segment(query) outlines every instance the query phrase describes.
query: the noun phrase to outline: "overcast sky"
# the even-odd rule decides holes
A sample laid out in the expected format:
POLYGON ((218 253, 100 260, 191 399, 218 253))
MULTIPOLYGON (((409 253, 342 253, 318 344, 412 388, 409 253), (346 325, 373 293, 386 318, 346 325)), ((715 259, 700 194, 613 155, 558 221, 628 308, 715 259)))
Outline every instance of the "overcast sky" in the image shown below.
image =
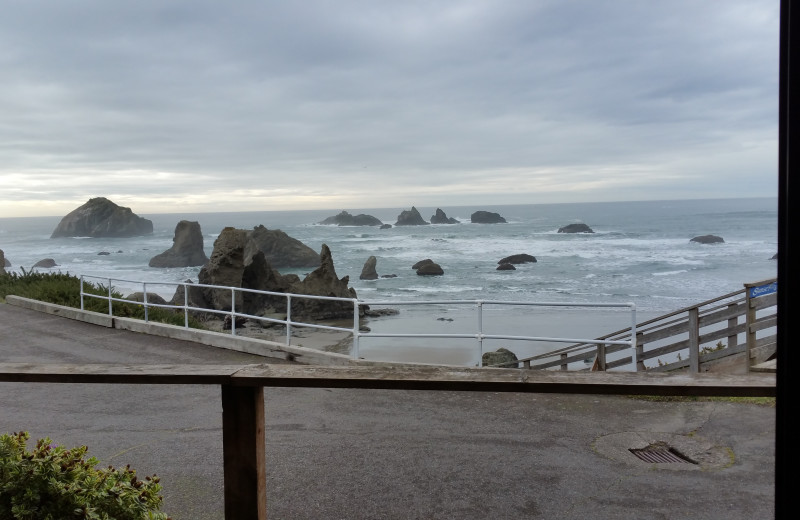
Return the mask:
POLYGON ((64 215, 95 196, 105 196, 139 214, 186 212, 439 206, 763 196, 777 197, 778 66, 779 0, 552 0, 400 0, 210 1, 0 0, 0 216, 64 215))

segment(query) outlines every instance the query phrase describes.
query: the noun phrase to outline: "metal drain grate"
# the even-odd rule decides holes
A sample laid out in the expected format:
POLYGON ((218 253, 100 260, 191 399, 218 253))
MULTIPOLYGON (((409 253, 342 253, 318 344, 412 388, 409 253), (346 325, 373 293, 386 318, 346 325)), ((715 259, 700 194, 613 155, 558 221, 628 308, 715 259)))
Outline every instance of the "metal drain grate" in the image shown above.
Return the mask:
POLYGON ((630 449, 628 450, 641 460, 650 463, 683 463, 698 464, 675 449, 663 443, 656 443, 641 449, 630 449))

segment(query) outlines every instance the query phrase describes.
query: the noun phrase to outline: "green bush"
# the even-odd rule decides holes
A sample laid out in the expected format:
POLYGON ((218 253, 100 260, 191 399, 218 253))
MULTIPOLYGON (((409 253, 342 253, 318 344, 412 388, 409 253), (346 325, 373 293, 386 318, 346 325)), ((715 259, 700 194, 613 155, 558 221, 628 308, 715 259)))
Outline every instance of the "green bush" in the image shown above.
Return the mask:
POLYGON ((39 439, 33 452, 26 451, 27 432, 0 435, 0 518, 4 520, 66 520, 70 519, 113 520, 171 520, 166 514, 159 511, 163 498, 159 493, 162 489, 157 476, 147 477, 143 480, 138 479, 134 470, 127 466, 123 469, 116 469, 110 466, 106 469, 96 469, 98 461, 95 457, 85 458, 88 448, 84 446, 68 449, 55 445, 49 438, 39 439))
MULTIPOLYGON (((80 277, 62 273, 43 273, 22 270, 22 273, 10 272, 0 275, 0 301, 10 294, 45 302, 77 308, 81 308, 80 295, 80 277)), ((148 321, 184 326, 184 312, 164 308, 148 307, 148 321)), ((141 319, 145 317, 144 306, 140 304, 121 302, 114 302, 112 306, 114 316, 141 319)), ((108 300, 84 296, 84 310, 108 314, 108 300)), ((108 287, 101 284, 94 284, 84 281, 84 292, 107 297, 109 294, 108 287)), ((195 318, 190 316, 188 325, 193 328, 204 328, 195 318)), ((111 296, 122 300, 124 295, 112 287, 111 296)))

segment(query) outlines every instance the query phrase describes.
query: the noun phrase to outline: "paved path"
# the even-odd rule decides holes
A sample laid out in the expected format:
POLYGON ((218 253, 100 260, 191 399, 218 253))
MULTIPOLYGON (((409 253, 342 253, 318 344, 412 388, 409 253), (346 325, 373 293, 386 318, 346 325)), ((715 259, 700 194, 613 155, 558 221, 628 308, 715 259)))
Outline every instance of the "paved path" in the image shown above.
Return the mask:
MULTIPOLYGON (((616 396, 603 396, 286 388, 266 390, 268 519, 692 519, 749 520, 775 518, 775 408, 728 402, 653 402, 616 396), (646 463, 628 451, 662 441, 699 463, 646 463)), ((0 383, 0 432, 28 430, 34 439, 45 436, 67 446, 86 444, 102 464, 131 465, 141 476, 158 473, 164 486, 165 510, 176 520, 218 520, 223 518, 220 388, 185 385, 103 385, 0 383)), ((271 360, 187 342, 100 327, 0 303, 0 356, 6 362, 121 363, 259 363, 271 360)))

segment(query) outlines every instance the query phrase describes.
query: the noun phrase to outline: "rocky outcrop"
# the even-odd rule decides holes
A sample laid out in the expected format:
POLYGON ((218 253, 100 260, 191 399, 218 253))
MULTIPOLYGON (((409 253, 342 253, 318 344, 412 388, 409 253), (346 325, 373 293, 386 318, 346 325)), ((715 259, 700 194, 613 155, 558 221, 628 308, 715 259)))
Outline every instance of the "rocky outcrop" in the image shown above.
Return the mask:
MULTIPOLYGON (((256 246, 253 232, 228 227, 223 229, 216 241, 210 258, 200 271, 198 278, 200 284, 241 288, 278 293, 288 293, 356 299, 355 290, 348 287, 349 277, 339 279, 336 274, 331 253, 324 243, 319 257, 319 266, 302 280, 295 274, 283 276, 270 264, 264 252, 256 246)), ((225 289, 216 289, 212 287, 194 288, 189 287, 190 306, 226 311, 230 310, 233 302, 238 312, 259 316, 286 313, 286 297, 241 291, 236 294, 236 301, 232 302, 231 290, 225 289)), ((353 318, 353 302, 307 299, 295 296, 292 300, 292 318, 318 320, 340 318, 353 318)), ((185 297, 181 286, 171 301, 182 305, 185 297)), ((365 309, 361 308, 358 313, 363 314, 365 309)))
POLYGON ((500 368, 518 368, 518 359, 516 355, 508 349, 501 347, 496 351, 483 353, 482 358, 482 365, 483 367, 502 365, 500 368))
POLYGON ((0 249, 0 275, 5 274, 6 260, 4 256, 4 253, 2 249, 0 249))
POLYGON ((421 266, 416 270, 416 274, 422 276, 436 276, 445 274, 443 270, 439 264, 433 262, 427 263, 421 266))
MULTIPOLYGON (((156 293, 147 292, 146 295, 148 304, 167 304, 167 301, 162 297, 156 293)), ((125 299, 132 301, 139 302, 144 302, 145 293, 141 292, 135 292, 126 296, 125 299)))
POLYGON ((498 267, 495 269, 500 271, 507 270, 516 270, 515 266, 513 264, 509 263, 505 262, 507 263, 499 263, 498 267))
POLYGON ((572 223, 574 224, 569 224, 558 229, 558 233, 594 233, 594 231, 587 225, 583 223, 572 223))
POLYGON ((51 235, 51 238, 66 237, 129 237, 146 235, 153 233, 153 226, 152 221, 135 215, 130 208, 122 207, 103 197, 91 198, 87 203, 67 214, 62 219, 51 235))
POLYGON ((382 224, 380 227, 380 229, 391 229, 392 227, 392 225, 390 224, 382 224))
POLYGON ((51 258, 47 258, 39 261, 35 263, 32 267, 35 268, 49 268, 56 267, 58 264, 51 258))
POLYGON ((353 226, 380 226, 383 224, 380 220, 373 216, 365 214, 359 214, 354 216, 346 211, 343 211, 337 215, 329 217, 318 223, 324 225, 353 226))
MULTIPOLYGON (((263 252, 267 261, 275 268, 298 267, 318 267, 321 261, 320 255, 300 241, 289 236, 284 232, 278 229, 270 230, 260 224, 254 228, 250 235, 254 247, 263 252)), ((248 254, 253 254, 255 250, 249 250, 248 254)))
POLYGON ((420 268, 425 265, 434 263, 432 259, 428 258, 428 259, 421 260, 415 263, 412 267, 412 269, 416 270, 420 268))
POLYGON ((444 211, 437 207, 435 214, 431 217, 430 222, 432 224, 456 224, 461 223, 454 218, 448 218, 444 211))
POLYGON ((504 258, 499 261, 498 260, 498 264, 505 264, 503 263, 513 264, 536 263, 537 259, 533 256, 528 254, 516 254, 504 258))
POLYGON ((377 260, 375 256, 370 256, 365 263, 362 269, 361 274, 359 278, 362 280, 374 280, 379 278, 376 270, 376 266, 377 260))
POLYGON ((506 219, 497 213, 485 211, 475 211, 471 216, 471 222, 474 223, 488 224, 503 223, 507 223, 506 219))
POLYGON ((724 243, 724 239, 721 237, 713 235, 704 235, 700 236, 697 236, 691 239, 690 242, 694 242, 704 244, 724 243))
MULTIPOLYGON (((0 267, 11 267, 12 265, 8 258, 4 258, 1 262, 0 260, 0 267)), ((0 252, 0 256, 3 256, 2 251, 1 249, 0 252)), ((777 253, 776 256, 777 258, 777 253)))
POLYGON ((427 225, 430 223, 423 219, 419 212, 416 208, 412 206, 411 210, 405 210, 401 212, 397 219, 395 226, 422 225, 427 225))
POLYGON ((203 235, 199 223, 194 221, 181 220, 176 226, 173 239, 173 244, 171 248, 152 258, 149 262, 149 266, 163 268, 179 267, 202 266, 208 259, 204 251, 203 235))

